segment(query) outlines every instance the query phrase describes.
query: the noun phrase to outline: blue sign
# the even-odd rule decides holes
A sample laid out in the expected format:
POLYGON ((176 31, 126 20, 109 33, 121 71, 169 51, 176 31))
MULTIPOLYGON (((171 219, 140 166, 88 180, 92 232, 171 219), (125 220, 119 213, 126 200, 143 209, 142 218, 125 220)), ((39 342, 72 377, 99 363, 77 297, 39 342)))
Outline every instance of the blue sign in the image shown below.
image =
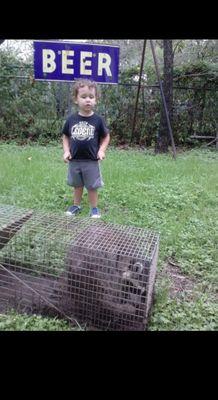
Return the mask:
POLYGON ((34 76, 36 80, 63 81, 73 81, 80 78, 90 79, 96 82, 101 83, 114 84, 118 83, 119 57, 119 47, 113 46, 80 43, 44 41, 34 41, 34 76))

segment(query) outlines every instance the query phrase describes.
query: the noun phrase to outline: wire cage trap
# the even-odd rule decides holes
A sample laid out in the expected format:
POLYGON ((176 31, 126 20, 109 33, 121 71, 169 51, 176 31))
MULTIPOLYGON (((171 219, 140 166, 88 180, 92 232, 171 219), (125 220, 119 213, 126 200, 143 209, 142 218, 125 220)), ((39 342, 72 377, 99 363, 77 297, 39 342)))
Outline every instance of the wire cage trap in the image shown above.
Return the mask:
POLYGON ((0 205, 0 312, 13 308, 20 312, 35 313, 63 317, 80 326, 86 325, 86 329, 109 330, 146 330, 152 303, 158 255, 159 237, 156 233, 140 228, 109 223, 88 218, 72 217, 58 214, 26 210, 12 206, 0 205))

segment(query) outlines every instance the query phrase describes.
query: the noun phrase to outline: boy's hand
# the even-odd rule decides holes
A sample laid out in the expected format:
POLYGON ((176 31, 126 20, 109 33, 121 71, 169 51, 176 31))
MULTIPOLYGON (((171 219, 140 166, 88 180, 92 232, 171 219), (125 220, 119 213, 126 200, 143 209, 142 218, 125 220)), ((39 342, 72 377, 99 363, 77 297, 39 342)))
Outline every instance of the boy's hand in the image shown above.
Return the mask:
POLYGON ((97 156, 99 160, 103 160, 105 157, 105 152, 103 150, 99 150, 97 156))
POLYGON ((66 163, 71 159, 72 159, 72 157, 70 151, 65 151, 63 156, 64 160, 65 164, 66 163))

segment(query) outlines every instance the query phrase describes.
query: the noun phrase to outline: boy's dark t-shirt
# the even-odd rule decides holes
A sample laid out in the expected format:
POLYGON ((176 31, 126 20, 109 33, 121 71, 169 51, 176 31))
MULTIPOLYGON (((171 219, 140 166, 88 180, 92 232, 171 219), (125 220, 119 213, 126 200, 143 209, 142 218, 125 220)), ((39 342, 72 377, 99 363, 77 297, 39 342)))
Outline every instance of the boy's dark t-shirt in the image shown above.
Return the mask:
POLYGON ((78 115, 80 114, 76 113, 69 116, 66 121, 62 129, 62 133, 70 138, 70 150, 72 159, 79 160, 97 160, 97 154, 99 149, 100 143, 100 139, 106 137, 109 131, 104 122, 103 118, 95 113, 89 117, 78 115))

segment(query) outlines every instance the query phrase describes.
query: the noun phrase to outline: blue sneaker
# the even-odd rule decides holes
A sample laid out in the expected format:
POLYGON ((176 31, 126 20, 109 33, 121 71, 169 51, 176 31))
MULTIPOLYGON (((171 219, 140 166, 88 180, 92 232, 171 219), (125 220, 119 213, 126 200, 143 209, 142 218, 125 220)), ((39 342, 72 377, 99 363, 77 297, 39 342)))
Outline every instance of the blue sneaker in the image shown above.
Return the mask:
POLYGON ((74 216, 80 213, 81 209, 81 207, 80 206, 72 205, 74 206, 70 206, 66 212, 66 215, 74 216))
POLYGON ((99 218, 101 217, 100 210, 96 207, 95 207, 91 209, 90 216, 92 218, 99 218))

